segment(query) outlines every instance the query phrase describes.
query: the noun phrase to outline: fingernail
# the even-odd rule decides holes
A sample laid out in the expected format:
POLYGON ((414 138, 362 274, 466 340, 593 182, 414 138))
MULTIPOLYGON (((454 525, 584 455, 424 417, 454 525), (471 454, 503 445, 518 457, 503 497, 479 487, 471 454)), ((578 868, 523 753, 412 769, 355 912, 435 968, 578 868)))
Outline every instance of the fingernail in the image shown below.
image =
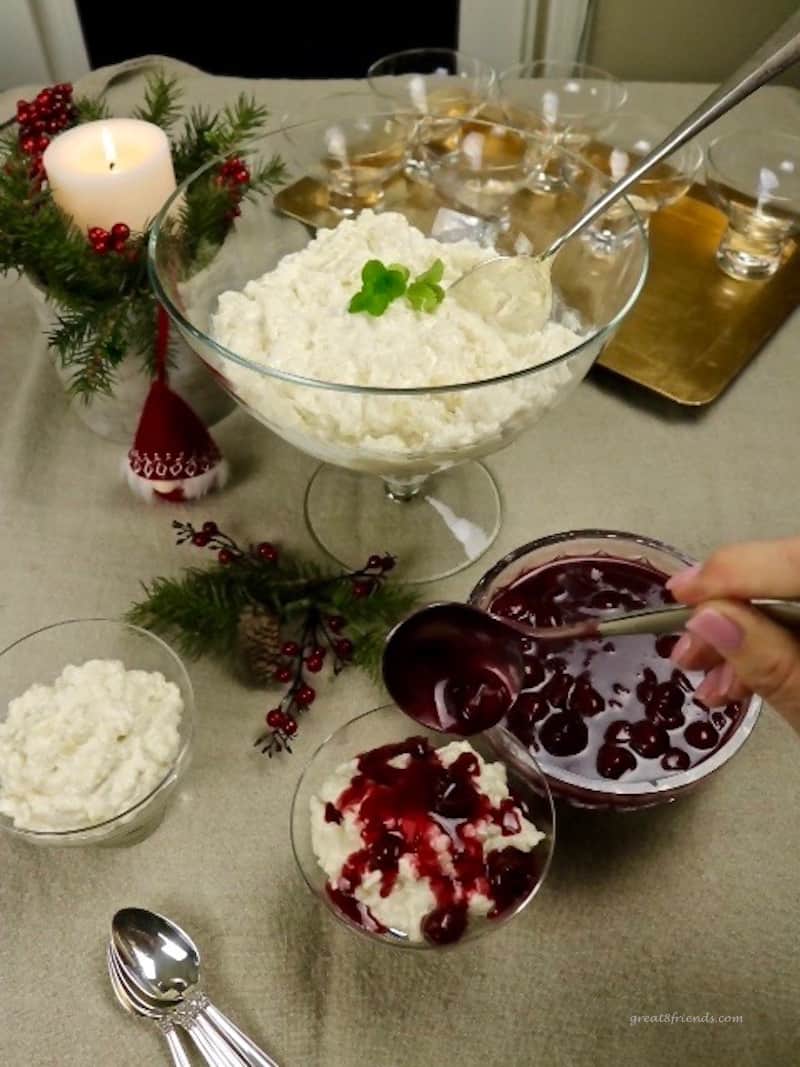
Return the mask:
POLYGON ((683 634, 673 648, 670 658, 672 662, 679 666, 686 666, 692 647, 692 639, 690 634, 683 634))
POLYGON ((730 663, 723 663, 710 671, 695 692, 693 697, 710 707, 714 707, 726 704, 735 679, 734 671, 730 663))
POLYGON ((694 564, 683 569, 670 577, 666 584, 667 589, 674 593, 678 593, 683 589, 689 586, 697 577, 701 569, 701 564, 694 564))
POLYGON ((744 637, 744 633, 741 627, 728 617, 713 609, 703 609, 694 615, 686 625, 687 630, 704 640, 720 653, 725 654, 736 651, 742 644, 744 637))

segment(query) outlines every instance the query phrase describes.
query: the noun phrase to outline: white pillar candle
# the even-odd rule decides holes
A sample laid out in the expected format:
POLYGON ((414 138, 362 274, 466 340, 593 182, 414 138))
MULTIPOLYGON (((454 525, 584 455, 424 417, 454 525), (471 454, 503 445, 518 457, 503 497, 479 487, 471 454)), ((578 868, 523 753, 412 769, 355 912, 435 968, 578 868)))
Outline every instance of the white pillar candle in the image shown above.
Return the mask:
POLYGON ((158 212, 176 186, 168 137, 158 126, 141 120, 116 118, 81 124, 56 136, 45 152, 42 160, 55 203, 84 231, 93 226, 109 230, 117 222, 126 223, 132 231, 142 231, 158 212))

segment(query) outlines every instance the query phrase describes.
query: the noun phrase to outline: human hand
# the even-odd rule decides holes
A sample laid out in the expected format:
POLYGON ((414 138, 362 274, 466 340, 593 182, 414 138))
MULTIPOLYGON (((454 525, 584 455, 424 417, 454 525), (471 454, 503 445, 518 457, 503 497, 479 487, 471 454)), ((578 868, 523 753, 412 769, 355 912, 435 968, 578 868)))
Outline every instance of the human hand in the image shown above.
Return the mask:
POLYGON ((706 677, 696 693, 697 698, 712 707, 747 698, 753 691, 762 696, 800 733, 800 641, 757 610, 741 602, 755 598, 800 598, 800 537, 781 540, 734 544, 719 549, 703 564, 691 567, 673 576, 667 584, 676 600, 697 608, 672 653, 672 660, 683 669, 707 671, 706 677))

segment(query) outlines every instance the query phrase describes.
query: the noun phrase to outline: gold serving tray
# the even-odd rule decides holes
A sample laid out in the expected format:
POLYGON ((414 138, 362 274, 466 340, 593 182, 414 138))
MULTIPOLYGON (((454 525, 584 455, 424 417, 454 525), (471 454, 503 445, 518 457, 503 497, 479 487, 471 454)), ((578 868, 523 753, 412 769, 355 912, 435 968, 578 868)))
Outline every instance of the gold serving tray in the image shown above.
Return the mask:
MULTIPOLYGON (((722 273, 715 262, 715 252, 726 226, 726 217, 711 204, 704 187, 695 184, 684 198, 653 216, 650 226, 651 258, 648 280, 635 306, 599 358, 599 365, 679 404, 700 407, 714 401, 800 303, 800 243, 789 241, 781 268, 771 278, 761 281, 737 281, 722 273)), ((277 210, 314 228, 335 227, 342 217, 330 208, 325 183, 306 176, 274 196, 277 210)), ((445 205, 430 187, 398 176, 386 189, 382 209, 401 208, 411 222, 427 230, 438 208, 445 205)), ((537 197, 522 192, 515 200, 513 209, 516 223, 536 227, 537 197)))
POLYGON ((725 216, 711 204, 703 186, 695 185, 683 199, 654 215, 650 223, 651 261, 647 282, 635 306, 601 356, 598 364, 648 389, 682 405, 703 406, 717 398, 800 303, 800 246, 794 240, 789 243, 782 265, 771 278, 761 281, 738 281, 728 277, 717 266, 714 254, 727 225, 725 216))

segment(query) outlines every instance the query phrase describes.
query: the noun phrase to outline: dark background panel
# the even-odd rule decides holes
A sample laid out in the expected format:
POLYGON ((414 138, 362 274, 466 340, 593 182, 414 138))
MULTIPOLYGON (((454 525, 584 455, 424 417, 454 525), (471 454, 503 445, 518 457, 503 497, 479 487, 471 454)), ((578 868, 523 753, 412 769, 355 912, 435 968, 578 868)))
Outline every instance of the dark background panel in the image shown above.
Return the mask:
POLYGON ((165 54, 185 61, 211 73, 250 77, 322 78, 363 76, 369 64, 387 53, 407 48, 431 46, 456 47, 459 0, 377 0, 373 2, 295 3, 228 3, 213 5, 137 2, 120 30, 119 6, 106 0, 78 0, 77 4, 92 67, 99 67, 143 54, 165 54))

